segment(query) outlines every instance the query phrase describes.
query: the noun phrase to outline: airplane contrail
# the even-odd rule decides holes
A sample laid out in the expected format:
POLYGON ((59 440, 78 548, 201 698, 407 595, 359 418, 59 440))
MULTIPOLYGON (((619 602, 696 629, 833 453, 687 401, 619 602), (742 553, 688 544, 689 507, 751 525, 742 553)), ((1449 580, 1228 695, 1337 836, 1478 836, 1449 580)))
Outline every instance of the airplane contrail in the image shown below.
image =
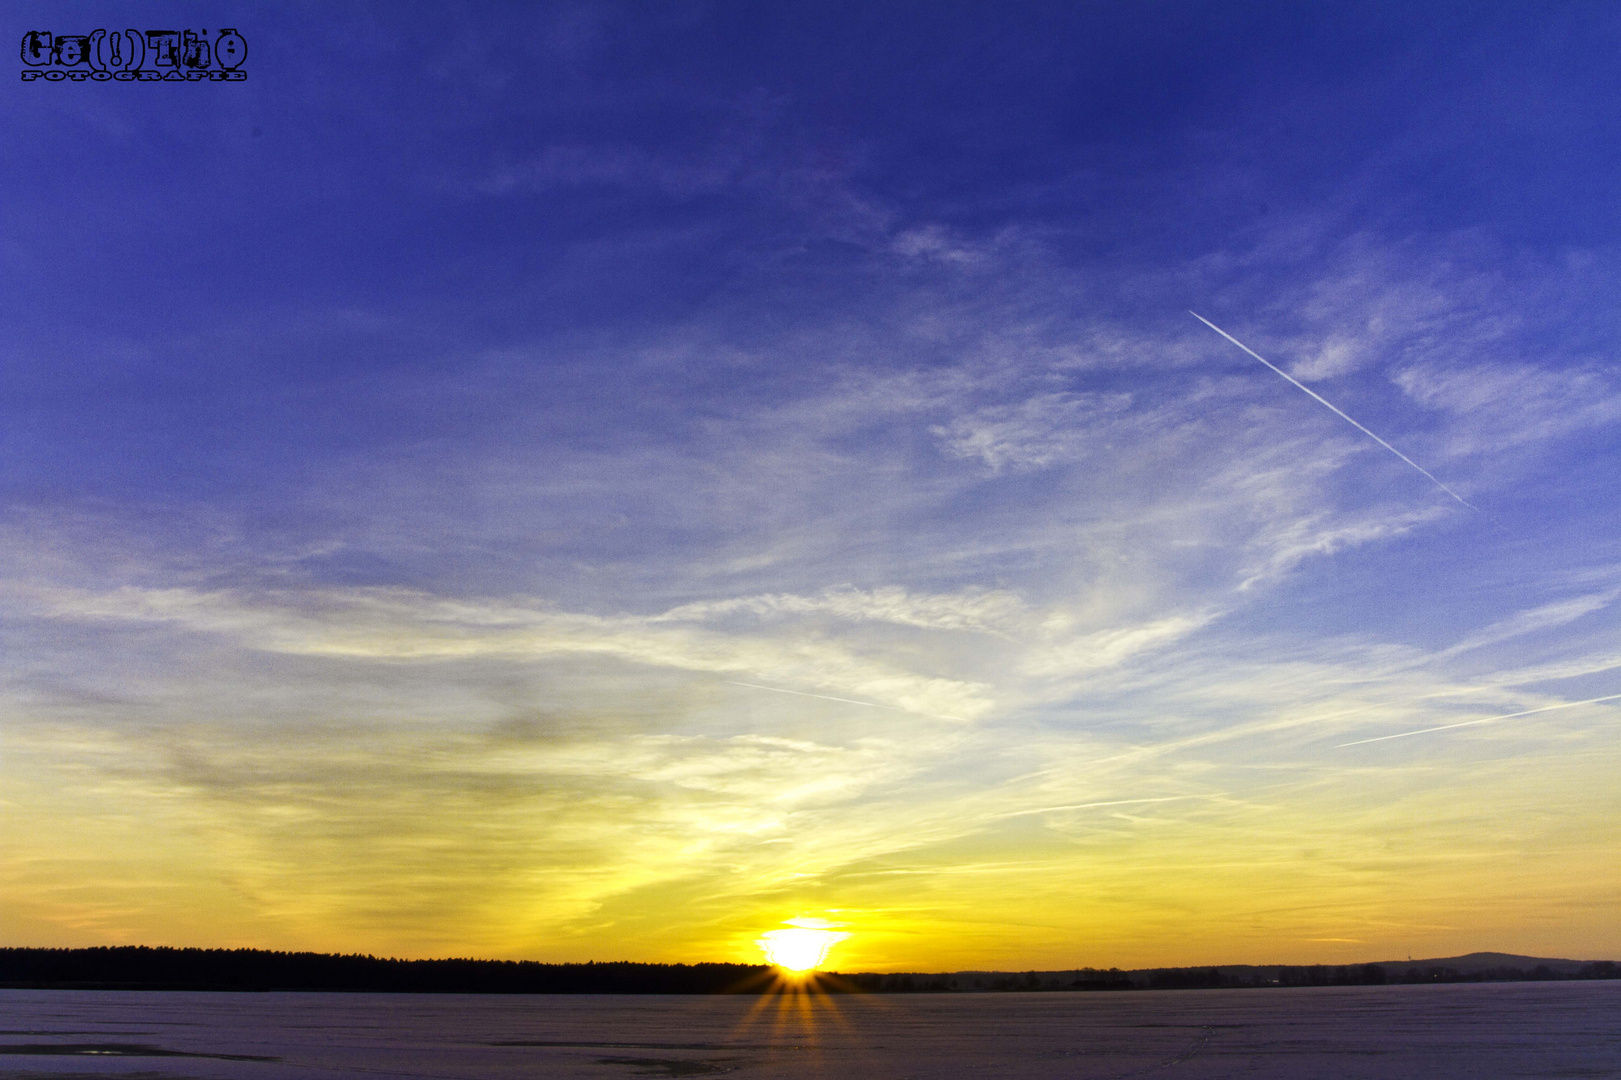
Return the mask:
POLYGON ((1166 802, 1200 798, 1212 798, 1218 796, 1206 795, 1187 795, 1172 797, 1144 798, 1061 805, 994 815, 998 819, 1032 815, 1051 812, 1115 806, 1166 802))
POLYGON ((1190 314, 1248 354, 1329 409, 1426 477, 1459 503, 1472 510, 1479 511, 1428 471, 1324 398, 1276 366, 1210 321, 1190 310, 1190 314))
POLYGON ((905 708, 792 690, 732 680, 724 680, 727 684, 747 687, 775 692, 808 697, 880 709, 884 709, 957 721, 962 722, 963 718, 941 714, 933 714, 905 708))
POLYGON ((1506 714, 1372 738, 1337 744, 1336 748, 1340 748, 1390 740, 1469 726, 1479 725, 1501 720, 1602 702, 1621 699, 1621 693, 1582 701, 1562 703, 1510 714, 1506 714))

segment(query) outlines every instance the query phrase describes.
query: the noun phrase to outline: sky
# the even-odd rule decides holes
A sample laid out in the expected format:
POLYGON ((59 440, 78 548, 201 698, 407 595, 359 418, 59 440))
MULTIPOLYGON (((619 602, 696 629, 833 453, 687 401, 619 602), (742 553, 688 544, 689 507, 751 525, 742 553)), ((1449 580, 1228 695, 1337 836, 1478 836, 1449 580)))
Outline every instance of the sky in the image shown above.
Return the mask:
POLYGON ((215 946, 548 960, 760 961, 762 934, 798 925, 842 933, 826 964, 846 970, 1040 969, 1218 963, 1342 963, 1492 950, 1587 959, 1621 956, 1621 698, 1621 637, 1621 186, 1621 10, 1599 3, 147 4, 10 5, 10 31, 235 27, 248 47, 241 82, 10 82, 0 122, 0 876, 0 944, 215 946))

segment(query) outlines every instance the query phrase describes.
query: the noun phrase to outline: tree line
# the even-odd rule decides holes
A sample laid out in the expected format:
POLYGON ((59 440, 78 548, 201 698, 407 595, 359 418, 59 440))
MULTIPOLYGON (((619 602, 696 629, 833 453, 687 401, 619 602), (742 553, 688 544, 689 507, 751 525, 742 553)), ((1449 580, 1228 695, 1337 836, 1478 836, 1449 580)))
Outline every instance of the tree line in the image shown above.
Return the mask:
POLYGON ((622 962, 550 964, 527 961, 463 959, 402 960, 364 955, 338 955, 318 953, 132 946, 73 949, 0 948, 0 986, 20 988, 366 991, 374 992, 534 994, 554 993, 609 994, 619 993, 702 994, 751 991, 771 980, 767 966, 719 963, 665 964, 622 962))
POLYGON ((127 946, 72 949, 0 948, 0 987, 52 989, 291 990, 413 993, 572 994, 705 994, 774 992, 792 986, 828 993, 919 993, 1158 990, 1619 979, 1621 965, 1604 960, 1563 971, 1541 965, 1525 968, 1503 965, 1462 970, 1442 965, 1405 965, 1394 971, 1377 964, 1121 970, 1080 969, 1072 972, 976 973, 821 973, 800 984, 784 983, 770 966, 725 963, 663 964, 616 961, 566 964, 478 959, 404 960, 352 954, 127 946))

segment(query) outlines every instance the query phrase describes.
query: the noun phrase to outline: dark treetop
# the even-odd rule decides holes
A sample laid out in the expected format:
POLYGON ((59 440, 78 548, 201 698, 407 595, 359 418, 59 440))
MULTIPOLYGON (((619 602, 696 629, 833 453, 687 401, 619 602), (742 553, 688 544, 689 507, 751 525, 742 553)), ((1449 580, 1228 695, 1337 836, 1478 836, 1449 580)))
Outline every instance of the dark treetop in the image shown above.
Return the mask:
MULTIPOLYGON (((781 985, 768 966, 723 963, 663 964, 625 962, 552 964, 524 961, 462 959, 404 960, 369 956, 141 946, 74 949, 0 948, 0 986, 12 988, 362 991, 424 993, 622 993, 697 994, 766 992, 781 985)), ((1609 961, 1588 962, 1478 953, 1456 958, 1339 966, 1233 965, 1221 967, 1000 972, 820 974, 815 987, 828 992, 918 992, 1179 989, 1621 978, 1621 966, 1609 961)))

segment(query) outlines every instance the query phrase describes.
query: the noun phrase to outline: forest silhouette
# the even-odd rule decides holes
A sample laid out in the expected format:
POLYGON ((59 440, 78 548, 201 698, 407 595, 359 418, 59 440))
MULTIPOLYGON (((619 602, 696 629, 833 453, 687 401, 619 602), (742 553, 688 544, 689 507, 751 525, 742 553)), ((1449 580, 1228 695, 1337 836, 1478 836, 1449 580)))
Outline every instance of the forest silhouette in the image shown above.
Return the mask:
MULTIPOLYGON (((302 952, 125 946, 69 949, 0 948, 0 988, 264 991, 280 990, 412 993, 567 994, 686 994, 769 993, 783 988, 777 972, 769 966, 726 963, 665 964, 622 961, 554 964, 529 961, 465 959, 400 959, 302 952)), ((1445 959, 1331 966, 1247 965, 1120 970, 1083 968, 1064 971, 918 973, 817 973, 805 976, 806 988, 821 992, 912 993, 1178 990, 1228 988, 1272 988, 1435 983, 1621 979, 1621 963, 1553 960, 1488 953, 1445 959)))

